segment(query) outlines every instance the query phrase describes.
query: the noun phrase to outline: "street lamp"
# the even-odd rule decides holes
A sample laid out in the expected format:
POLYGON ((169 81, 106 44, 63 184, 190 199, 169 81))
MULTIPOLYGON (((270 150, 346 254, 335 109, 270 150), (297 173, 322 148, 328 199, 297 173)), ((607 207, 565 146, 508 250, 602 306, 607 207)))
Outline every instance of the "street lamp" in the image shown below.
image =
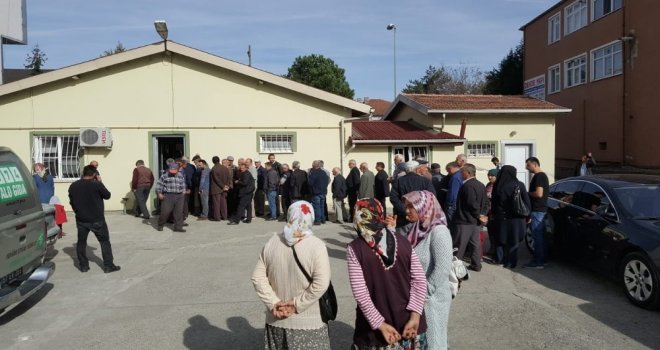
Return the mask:
POLYGON ((168 30, 166 22, 163 20, 155 20, 154 23, 155 28, 160 37, 164 40, 165 50, 167 50, 167 46, 168 30))
POLYGON ((394 96, 393 100, 396 99, 397 92, 396 75, 396 30, 397 28, 395 24, 391 23, 387 25, 386 29, 389 31, 393 31, 393 69, 394 75, 393 73, 394 81, 394 96))

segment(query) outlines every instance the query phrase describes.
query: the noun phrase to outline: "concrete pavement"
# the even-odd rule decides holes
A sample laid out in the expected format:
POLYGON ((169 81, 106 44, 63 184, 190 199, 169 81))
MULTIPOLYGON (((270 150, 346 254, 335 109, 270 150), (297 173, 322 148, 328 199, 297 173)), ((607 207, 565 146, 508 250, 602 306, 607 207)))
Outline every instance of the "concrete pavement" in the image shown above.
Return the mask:
MULTIPOLYGON (((89 239, 91 270, 84 275, 74 267, 75 247, 75 224, 67 223, 63 230, 69 234, 56 243, 51 255, 57 267, 49 285, 41 292, 0 316, 0 337, 4 349, 262 349, 265 308, 254 293, 250 277, 261 247, 274 232, 281 231, 282 223, 254 219, 252 224, 233 226, 215 222, 196 222, 191 216, 186 233, 174 233, 169 227, 158 233, 149 222, 118 213, 107 214, 116 264, 122 267, 121 271, 109 274, 102 273, 99 244, 92 235, 89 239)), ((488 265, 465 282, 452 306, 449 329, 450 346, 456 349, 567 349, 639 349, 660 347, 660 313, 642 310, 631 305, 613 283, 569 264, 553 262, 546 270, 506 269, 488 265)), ((350 226, 330 224, 315 228, 315 234, 326 242, 331 259, 332 277, 340 307, 338 320, 330 324, 333 349, 349 349, 356 307, 348 283, 345 261, 345 246, 355 234, 350 226)))

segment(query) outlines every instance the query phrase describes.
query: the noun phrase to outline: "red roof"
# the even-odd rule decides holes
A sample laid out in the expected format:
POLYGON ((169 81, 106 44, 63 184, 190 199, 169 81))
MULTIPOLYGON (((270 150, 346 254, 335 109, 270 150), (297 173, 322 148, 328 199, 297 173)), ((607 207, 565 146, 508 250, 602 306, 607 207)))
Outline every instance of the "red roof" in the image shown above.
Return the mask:
POLYGON ((426 107, 430 110, 445 110, 449 111, 454 110, 542 110, 565 109, 565 108, 552 103, 530 97, 519 95, 449 95, 427 94, 402 94, 406 97, 426 107))
POLYGON ((383 116, 388 109, 391 103, 391 102, 386 100, 380 99, 369 99, 366 103, 374 109, 373 115, 378 116, 383 116))
POLYGON ((367 141, 428 141, 429 143, 446 142, 462 142, 459 136, 444 132, 439 132, 432 129, 425 129, 406 121, 354 121, 352 124, 352 141, 356 143, 367 141))

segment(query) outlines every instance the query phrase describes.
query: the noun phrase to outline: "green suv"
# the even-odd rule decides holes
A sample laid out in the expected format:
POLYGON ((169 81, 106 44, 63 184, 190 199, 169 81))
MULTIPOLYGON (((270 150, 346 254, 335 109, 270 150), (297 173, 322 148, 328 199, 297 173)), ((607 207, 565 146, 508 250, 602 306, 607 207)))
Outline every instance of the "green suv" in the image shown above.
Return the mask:
POLYGON ((19 303, 24 300, 44 286, 49 278, 53 273, 55 267, 53 263, 44 261, 47 244, 47 234, 48 228, 43 209, 29 170, 13 151, 5 147, 0 147, 0 313, 4 311, 8 306, 19 303))

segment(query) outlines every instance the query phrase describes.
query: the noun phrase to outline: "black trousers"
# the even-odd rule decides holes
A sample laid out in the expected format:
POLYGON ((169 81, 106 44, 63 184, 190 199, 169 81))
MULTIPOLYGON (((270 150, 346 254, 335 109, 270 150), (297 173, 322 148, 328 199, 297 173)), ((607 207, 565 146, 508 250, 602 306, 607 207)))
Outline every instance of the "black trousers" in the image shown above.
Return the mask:
POLYGON ((78 234, 78 239, 76 247, 76 251, 79 264, 79 267, 89 267, 89 261, 86 252, 88 235, 91 230, 94 233, 101 247, 102 258, 105 267, 109 267, 113 265, 113 256, 111 246, 109 239, 109 231, 105 220, 92 223, 76 222, 78 234))
POLYGON ((244 214, 249 222, 252 218, 252 201, 253 197, 252 193, 249 194, 245 194, 239 195, 238 200, 238 204, 237 209, 235 214, 232 218, 232 221, 238 222, 244 214))
POLYGON ((183 212, 185 203, 185 198, 184 194, 171 194, 167 193, 169 194, 164 194, 164 198, 161 202, 161 211, 160 215, 158 219, 158 227, 163 227, 171 214, 174 218, 174 229, 182 229, 183 225, 183 212))
POLYGON ((481 250, 479 232, 479 225, 461 224, 456 224, 455 227, 456 233, 454 246, 458 248, 456 255, 458 259, 462 259, 469 243, 471 250, 471 265, 477 268, 481 268, 481 258, 480 254, 481 250))
POLYGON ((254 203, 255 215, 259 217, 264 216, 265 204, 265 194, 263 190, 258 188, 255 192, 254 197, 254 203))
POLYGON ((138 186, 134 193, 136 198, 136 202, 134 212, 135 215, 138 216, 142 215, 145 219, 149 219, 150 215, 146 205, 147 199, 148 199, 151 186, 138 186))
POLYGON ((349 212, 350 221, 353 222, 354 212, 355 205, 357 201, 357 193, 353 194, 348 194, 349 212))

